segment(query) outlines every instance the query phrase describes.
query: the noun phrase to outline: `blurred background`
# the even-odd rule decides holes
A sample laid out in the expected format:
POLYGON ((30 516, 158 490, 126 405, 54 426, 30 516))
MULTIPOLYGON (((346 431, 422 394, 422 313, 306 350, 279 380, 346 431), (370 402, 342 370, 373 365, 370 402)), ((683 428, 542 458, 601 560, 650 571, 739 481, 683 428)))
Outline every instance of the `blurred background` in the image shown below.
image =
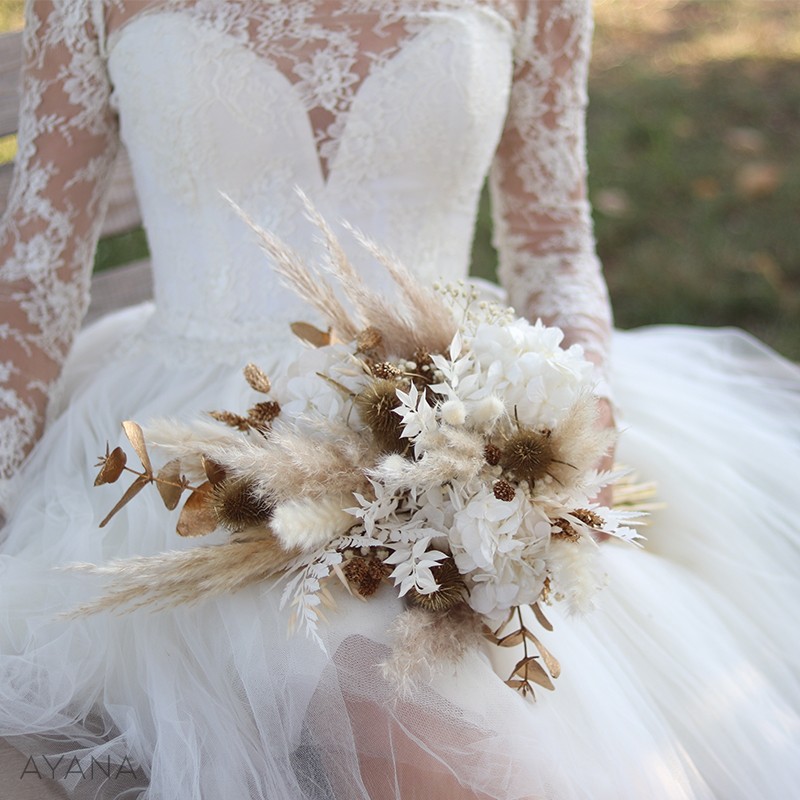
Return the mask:
MULTIPOLYGON (((800 361, 800 3, 796 0, 595 0, 596 33, 590 74, 588 132, 590 187, 599 252, 606 270, 619 328, 658 323, 738 326, 751 331, 790 358, 800 361)), ((100 242, 95 268, 100 270, 146 256, 146 242, 140 230, 100 242)), ((484 195, 474 249, 474 273, 492 278, 496 259, 492 249, 488 202, 484 195)), ((22 27, 22 0, 0 0, 0 32, 22 27)), ((15 140, 0 138, 0 163, 14 159, 15 140)))

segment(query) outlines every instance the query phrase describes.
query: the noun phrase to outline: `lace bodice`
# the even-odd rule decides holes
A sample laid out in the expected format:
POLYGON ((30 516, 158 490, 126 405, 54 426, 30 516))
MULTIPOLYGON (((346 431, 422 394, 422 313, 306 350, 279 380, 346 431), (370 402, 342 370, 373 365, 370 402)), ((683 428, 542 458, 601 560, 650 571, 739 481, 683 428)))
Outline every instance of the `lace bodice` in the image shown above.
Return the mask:
MULTIPOLYGON (((584 109, 591 26, 589 0, 302 0, 38 0, 28 3, 18 161, 0 239, 0 476, 11 477, 41 431, 47 401, 86 309, 90 269, 104 207, 108 177, 121 138, 129 151, 152 254, 156 309, 150 333, 172 343, 202 342, 204 358, 285 328, 285 322, 308 314, 276 283, 257 248, 219 193, 224 190, 264 225, 310 255, 317 248, 292 187, 302 188, 328 220, 346 219, 429 279, 457 279, 466 273, 480 187, 489 171, 501 278, 517 310, 564 327, 569 341, 581 342, 598 365, 604 358, 610 325, 607 297, 595 253, 585 189, 584 109)), ((355 245, 349 255, 369 276, 370 258, 355 245)))

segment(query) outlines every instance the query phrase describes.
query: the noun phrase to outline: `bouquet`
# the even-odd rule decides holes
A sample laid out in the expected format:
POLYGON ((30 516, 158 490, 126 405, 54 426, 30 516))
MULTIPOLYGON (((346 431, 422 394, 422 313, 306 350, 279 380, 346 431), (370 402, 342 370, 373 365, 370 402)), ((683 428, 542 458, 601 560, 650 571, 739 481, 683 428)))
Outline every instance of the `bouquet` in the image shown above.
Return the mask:
POLYGON ((612 443, 613 434, 598 427, 591 366, 578 346, 563 348, 561 330, 518 318, 511 309, 482 300, 470 286, 426 287, 364 236, 349 230, 391 276, 400 299, 392 302, 364 285, 326 221, 307 203, 324 242, 324 266, 310 266, 278 239, 249 221, 282 278, 329 321, 327 331, 299 322, 291 327, 307 346, 288 372, 274 381, 253 363, 244 368, 245 379, 262 398, 246 412, 211 411, 212 421, 154 423, 146 434, 134 421, 122 424, 143 468, 132 469, 122 448, 105 451, 96 484, 113 483, 127 470, 137 477, 102 525, 149 483, 156 486, 169 510, 182 505, 176 531, 183 536, 203 536, 221 528, 229 532, 226 543, 84 568, 112 577, 107 593, 75 613, 192 602, 278 575, 284 582, 282 605, 292 609, 290 624, 323 644, 319 631, 325 608, 334 608, 336 587, 362 598, 393 590, 406 607, 393 624, 394 650, 384 666, 387 675, 406 690, 441 661, 457 661, 465 649, 488 639, 498 646, 522 646, 522 656, 506 683, 528 696, 535 685, 551 688, 560 666, 525 621, 520 609, 530 606, 541 626, 551 628, 541 606, 557 602, 578 613, 588 610, 605 578, 597 563, 596 533, 636 542, 636 511, 596 506, 591 499, 619 474, 597 472, 596 465, 612 443), (153 467, 148 444, 172 456, 157 472, 153 467))

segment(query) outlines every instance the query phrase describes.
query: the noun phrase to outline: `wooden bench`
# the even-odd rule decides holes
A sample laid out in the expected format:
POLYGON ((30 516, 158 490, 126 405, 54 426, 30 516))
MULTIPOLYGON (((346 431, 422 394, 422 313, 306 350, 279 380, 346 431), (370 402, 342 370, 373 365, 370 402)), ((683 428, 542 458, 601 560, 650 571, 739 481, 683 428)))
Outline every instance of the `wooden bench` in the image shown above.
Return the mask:
MULTIPOLYGON (((144 260, 94 274, 92 282, 92 299, 86 321, 90 322, 109 311, 149 299, 152 295, 152 281, 149 261, 144 260)), ((114 236, 141 228, 141 216, 134 190, 131 169, 127 154, 121 149, 113 173, 108 209, 100 237, 114 236)), ((0 34, 0 138, 17 133, 18 123, 20 70, 22 61, 22 32, 0 34)), ((13 164, 1 164, 0 169, 0 216, 4 212, 13 172, 13 164)))

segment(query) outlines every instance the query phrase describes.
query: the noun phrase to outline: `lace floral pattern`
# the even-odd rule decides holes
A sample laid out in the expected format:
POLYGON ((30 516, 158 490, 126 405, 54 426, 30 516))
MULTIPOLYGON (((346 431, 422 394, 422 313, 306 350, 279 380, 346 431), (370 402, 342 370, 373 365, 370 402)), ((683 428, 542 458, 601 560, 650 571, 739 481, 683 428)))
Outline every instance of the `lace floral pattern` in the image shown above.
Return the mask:
POLYGON ((0 478, 11 478, 41 432, 47 402, 85 311, 91 262, 104 210, 107 183, 118 140, 114 92, 107 69, 108 54, 127 25, 142 16, 166 11, 190 15, 271 63, 294 87, 306 110, 324 177, 335 159, 349 111, 365 79, 388 62, 440 12, 467 7, 492 14, 513 33, 515 66, 508 118, 490 175, 501 278, 517 310, 564 328, 569 342, 581 342, 595 363, 604 361, 610 325, 608 302, 596 256, 584 186, 586 171, 583 134, 586 78, 591 32, 590 0, 383 0, 299 0, 290 4, 257 0, 39 0, 28 3, 25 39, 25 65, 17 166, 8 209, 0 231, 0 454, 0 478))

